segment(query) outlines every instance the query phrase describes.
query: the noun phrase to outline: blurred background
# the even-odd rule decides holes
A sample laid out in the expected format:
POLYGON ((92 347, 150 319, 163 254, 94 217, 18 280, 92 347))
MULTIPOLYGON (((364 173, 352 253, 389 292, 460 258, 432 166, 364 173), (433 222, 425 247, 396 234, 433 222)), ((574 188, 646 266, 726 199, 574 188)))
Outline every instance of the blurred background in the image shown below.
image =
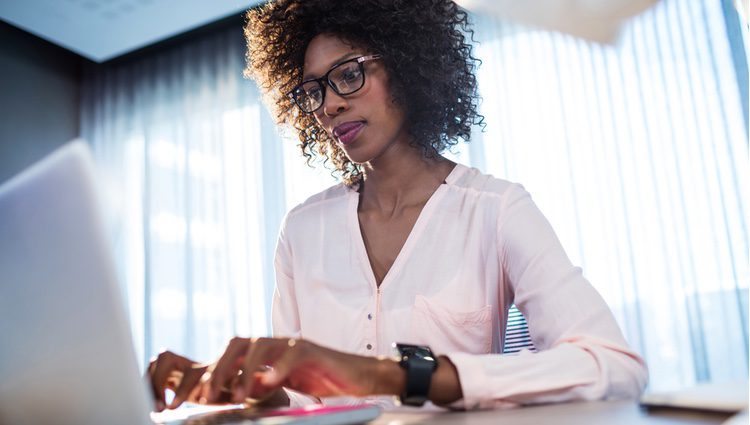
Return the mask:
MULTIPOLYGON (((743 4, 725 0, 664 0, 624 24, 615 44, 601 44, 472 12, 476 56, 483 61, 478 73, 486 129, 475 129, 470 144, 460 144, 449 156, 459 162, 524 185, 551 222, 571 258, 609 303, 629 342, 647 359, 651 373, 650 390, 670 389, 698 382, 717 382, 748 377, 748 126, 747 14, 743 4)), ((104 207, 141 367, 164 347, 207 362, 219 354, 231 335, 267 335, 270 331, 270 300, 274 285, 272 261, 277 233, 285 212, 311 195, 337 182, 323 166, 306 167, 293 137, 276 128, 260 99, 255 83, 242 77, 245 60, 242 11, 261 2, 229 0, 2 0, 0 12, 0 183, 66 141, 82 138, 92 146, 100 171, 104 207)))

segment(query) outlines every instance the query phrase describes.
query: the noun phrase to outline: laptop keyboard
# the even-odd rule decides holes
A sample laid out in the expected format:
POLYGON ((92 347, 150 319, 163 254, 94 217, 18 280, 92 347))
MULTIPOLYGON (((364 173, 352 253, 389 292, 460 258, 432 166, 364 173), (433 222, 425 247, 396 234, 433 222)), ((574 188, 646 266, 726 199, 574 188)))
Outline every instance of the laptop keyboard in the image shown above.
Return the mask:
POLYGON ((194 416, 184 420, 181 425, 217 425, 235 423, 239 424, 244 422, 251 423, 253 420, 258 418, 257 414, 254 414, 245 410, 230 410, 228 411, 213 412, 194 416))

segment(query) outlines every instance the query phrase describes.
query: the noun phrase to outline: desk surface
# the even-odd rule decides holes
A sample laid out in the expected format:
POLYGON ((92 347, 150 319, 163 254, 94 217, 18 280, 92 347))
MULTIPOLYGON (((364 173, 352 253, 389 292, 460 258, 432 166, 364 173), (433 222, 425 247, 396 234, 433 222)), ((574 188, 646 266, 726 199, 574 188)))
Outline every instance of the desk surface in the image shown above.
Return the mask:
POLYGON ((720 424, 733 415, 724 413, 698 412, 682 410, 666 409, 645 410, 633 401, 615 401, 613 402, 594 402, 547 405, 505 410, 461 412, 439 412, 421 413, 401 412, 385 413, 370 424, 383 425, 402 425, 422 423, 443 424, 500 425, 504 424, 523 425, 536 425, 550 423, 557 425, 603 424, 618 425, 658 424, 662 425, 679 424, 720 424))

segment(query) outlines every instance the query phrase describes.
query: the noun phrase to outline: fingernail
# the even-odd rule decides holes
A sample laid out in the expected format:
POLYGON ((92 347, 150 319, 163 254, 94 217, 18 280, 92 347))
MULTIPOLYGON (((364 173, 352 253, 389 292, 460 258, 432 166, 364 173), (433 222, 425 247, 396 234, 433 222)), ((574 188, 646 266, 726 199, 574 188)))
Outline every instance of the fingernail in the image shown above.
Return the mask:
POLYGON ((277 375, 275 371, 276 370, 270 370, 262 374, 261 378, 261 382, 265 385, 272 385, 276 383, 277 375))
POLYGON ((166 407, 165 402, 158 400, 156 403, 156 407, 157 411, 163 411, 166 407))
POLYGON ((233 396, 233 401, 238 403, 244 401, 245 397, 244 390, 241 386, 237 386, 234 391, 233 396))

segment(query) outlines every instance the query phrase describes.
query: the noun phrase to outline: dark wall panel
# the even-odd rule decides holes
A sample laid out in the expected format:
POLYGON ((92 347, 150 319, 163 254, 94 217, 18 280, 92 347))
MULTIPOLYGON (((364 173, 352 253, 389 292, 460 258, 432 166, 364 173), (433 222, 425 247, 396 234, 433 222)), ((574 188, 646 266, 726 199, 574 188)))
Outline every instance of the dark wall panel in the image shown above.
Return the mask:
POLYGON ((79 95, 81 80, 82 58, 1 21, 0 23, 0 183, 62 144, 77 137, 79 133, 79 95))

